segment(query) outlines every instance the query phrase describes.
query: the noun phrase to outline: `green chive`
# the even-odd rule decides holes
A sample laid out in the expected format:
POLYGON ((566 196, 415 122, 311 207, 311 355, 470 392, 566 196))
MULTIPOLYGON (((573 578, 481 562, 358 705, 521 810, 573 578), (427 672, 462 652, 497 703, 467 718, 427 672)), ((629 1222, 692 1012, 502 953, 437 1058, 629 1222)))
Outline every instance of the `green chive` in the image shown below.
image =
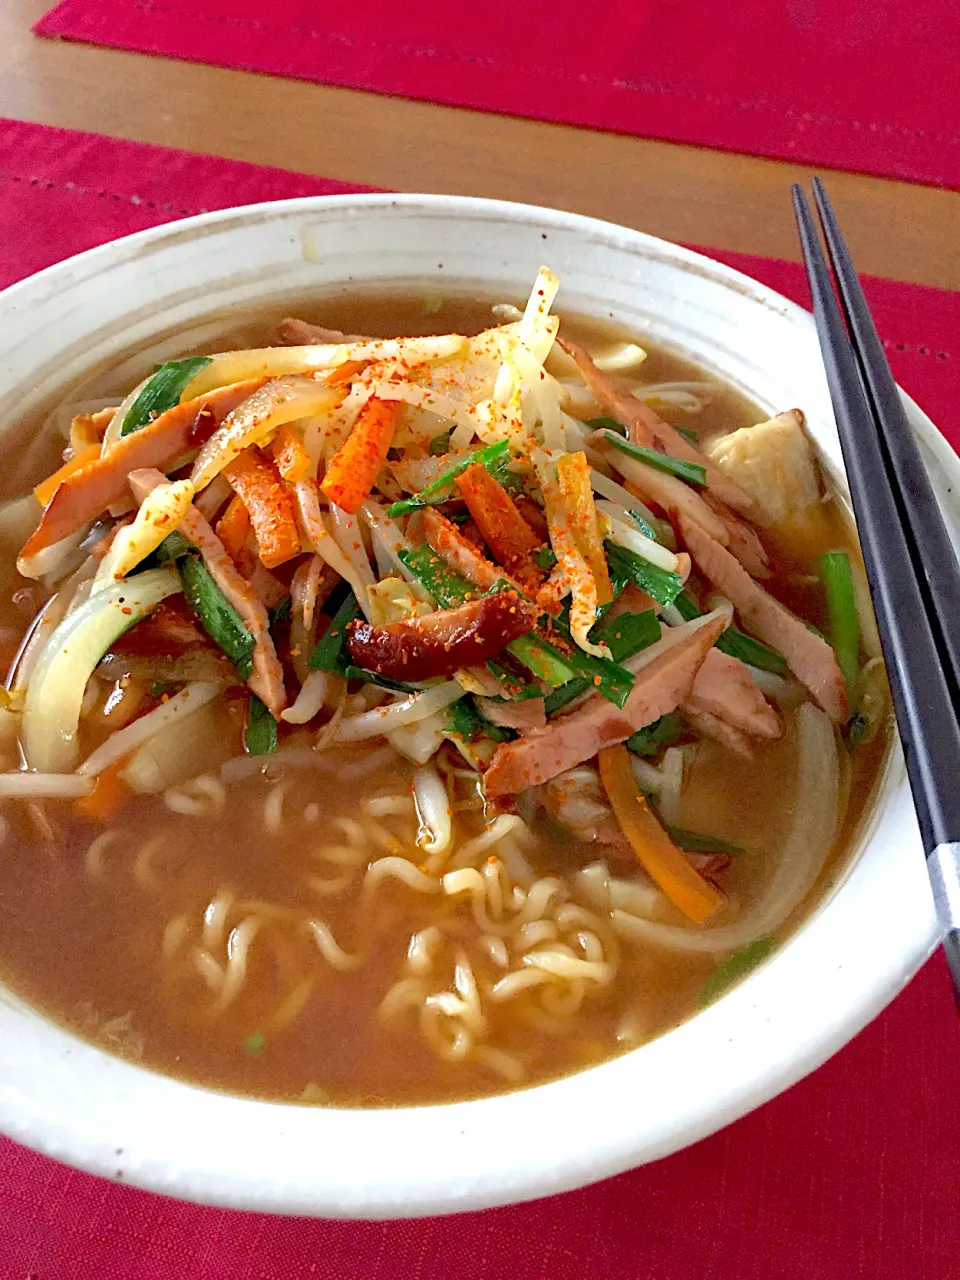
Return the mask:
POLYGON ((277 722, 260 698, 251 693, 249 699, 247 718, 244 739, 245 751, 250 755, 263 755, 275 752, 278 747, 277 722))
MULTIPOLYGON (((787 669, 787 664, 781 655, 759 641, 733 627, 729 627, 719 638, 715 645, 719 650, 751 666, 776 674, 784 674, 787 669)), ((701 616, 700 611, 686 593, 680 593, 673 602, 686 622, 701 616)))
POLYGON ((244 625, 240 616, 227 599, 199 556, 191 554, 184 557, 177 563, 187 601, 206 632, 234 664, 241 679, 247 679, 252 671, 252 655, 254 648, 254 638, 244 625))
POLYGON ((286 596, 269 610, 269 619, 271 627, 285 622, 289 620, 291 615, 292 604, 290 596, 286 596))
POLYGON ((733 985, 762 963, 777 945, 775 938, 765 937, 751 942, 722 962, 704 984, 698 996, 698 1005, 702 1008, 710 1004, 723 994, 733 985))
POLYGON ((653 757, 658 755, 667 747, 678 741, 688 732, 688 727, 682 717, 675 713, 667 713, 649 725, 639 730, 626 740, 625 745, 634 753, 643 757, 653 757))
POLYGON ((616 582, 622 591, 624 583, 631 582, 662 605, 668 605, 674 602, 682 590, 683 581, 680 575, 655 565, 633 551, 610 540, 605 540, 605 548, 612 582, 616 582))
POLYGON ((428 505, 435 505, 449 500, 453 494, 454 480, 474 463, 478 463, 493 474, 509 459, 509 443, 505 440, 476 450, 462 458, 416 495, 392 504, 387 509, 387 515, 394 519, 428 505))
POLYGON ((667 825, 668 832, 676 844, 685 851, 691 853, 718 853, 733 856, 743 853, 742 847, 715 837, 667 825))
POLYGON ((119 436, 124 437, 141 429, 164 412, 178 404, 183 391, 201 369, 210 363, 210 356, 192 356, 160 365, 137 396, 120 425, 119 436))
POLYGON ((859 626, 849 553, 843 550, 834 550, 823 555, 821 567, 827 603, 829 638, 845 680, 848 696, 852 702, 856 699, 859 682, 859 653, 860 643, 859 626))
POLYGON ((309 661, 309 665, 312 670, 340 671, 347 637, 347 625, 359 615, 359 606, 352 592, 347 595, 326 631, 315 647, 309 661))
POLYGON ((643 446, 636 445, 608 429, 605 433, 605 440, 635 459, 659 470, 675 475, 684 480, 700 487, 706 487, 706 470, 704 466, 671 456, 643 446))

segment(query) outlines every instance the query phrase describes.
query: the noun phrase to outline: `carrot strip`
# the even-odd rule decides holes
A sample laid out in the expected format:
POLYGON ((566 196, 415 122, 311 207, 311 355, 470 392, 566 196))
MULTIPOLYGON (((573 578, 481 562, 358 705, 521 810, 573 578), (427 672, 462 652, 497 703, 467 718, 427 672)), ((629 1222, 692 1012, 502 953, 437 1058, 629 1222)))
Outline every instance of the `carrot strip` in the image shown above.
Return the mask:
POLYGON ((368 362, 360 361, 346 361, 329 372, 323 379, 325 385, 334 386, 352 382, 358 374, 366 368, 368 362))
POLYGON ((398 412, 398 403, 370 398, 361 410, 348 438, 329 463, 321 488, 327 498, 348 513, 354 514, 367 498, 385 462, 393 438, 398 412))
POLYGON ((43 507, 49 503, 60 484, 70 476, 76 474, 100 458, 101 448, 99 442, 87 445, 34 488, 34 494, 43 507))
POLYGON ((228 505, 226 510, 217 523, 215 532, 233 561, 237 561, 250 529, 250 520, 249 513, 240 496, 235 494, 228 505))
POLYGON ((260 559, 266 568, 273 568, 299 554, 302 549, 292 494, 280 476, 273 462, 254 446, 243 451, 223 469, 223 474, 245 505, 256 539, 260 559))
POLYGON ((110 822, 116 815, 129 793, 129 788, 120 775, 127 761, 125 757, 102 771, 96 778, 94 787, 90 794, 75 801, 75 808, 78 814, 86 818, 106 823, 110 822))
POLYGON ((290 483, 295 483, 309 474, 311 470, 311 460, 301 434, 293 425, 288 423, 279 427, 270 446, 270 452, 282 477, 290 483))
POLYGON ((575 544, 591 570, 596 584, 598 606, 607 604, 614 598, 607 563, 599 530, 590 477, 590 467, 583 452, 561 454, 557 464, 558 482, 575 544))
POLYGON ((712 916, 725 900, 723 895, 694 868, 683 852, 674 842, 651 811, 645 797, 638 794, 628 749, 622 744, 599 750, 598 757, 601 779, 619 824, 643 867, 675 906, 698 925, 712 916))
POLYGON ((530 555, 541 543, 518 509, 512 498, 493 476, 480 463, 473 463, 456 477, 455 482, 483 537, 496 559, 506 566, 512 561, 530 555))

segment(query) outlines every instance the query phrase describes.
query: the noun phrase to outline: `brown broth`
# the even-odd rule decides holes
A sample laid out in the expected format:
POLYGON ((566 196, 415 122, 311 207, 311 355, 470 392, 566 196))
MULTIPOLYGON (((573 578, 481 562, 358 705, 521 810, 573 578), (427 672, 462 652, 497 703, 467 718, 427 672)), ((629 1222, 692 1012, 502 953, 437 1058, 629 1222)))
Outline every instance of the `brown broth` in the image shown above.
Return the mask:
MULTIPOLYGON (((131 797, 112 826, 115 835, 90 855, 101 826, 76 816, 70 804, 45 801, 40 810, 5 803, 8 836, 0 845, 0 973, 11 988, 47 1015, 83 1037, 152 1068, 220 1090, 284 1100, 359 1105, 426 1103, 483 1095, 512 1086, 482 1063, 442 1061, 402 1016, 395 1028, 381 1026, 376 1008, 403 974, 409 936, 436 921, 458 918, 478 979, 494 982, 500 971, 479 953, 470 910, 387 882, 364 901, 359 869, 342 896, 325 896, 310 885, 311 877, 334 874, 316 851, 345 839, 334 820, 356 816, 374 793, 410 797, 412 766, 395 757, 369 777, 350 780, 333 771, 281 770, 231 785, 226 810, 217 817, 171 813, 162 796, 131 797), (220 1013, 197 967, 162 960, 164 936, 176 954, 178 920, 185 920, 183 952, 200 943, 202 913, 224 888, 240 899, 271 907, 251 947, 251 978, 234 1003, 220 1013), (346 954, 367 953, 368 960, 352 972, 336 972, 323 962, 301 923, 305 914, 324 921, 346 954), (267 830, 264 806, 277 785, 284 786, 282 831, 267 830), (315 979, 294 1021, 277 1027, 278 1008, 315 979), (143 852, 156 833, 165 836, 162 846, 143 852)), ((564 1075, 631 1047, 616 1035, 628 1015, 639 1042, 658 1035, 694 1013, 701 985, 717 966, 714 958, 625 946, 618 978, 557 1034, 519 1000, 493 1010, 489 1041, 525 1063, 525 1085, 564 1075)), ((743 847, 722 878, 724 890, 745 905, 756 895, 791 819, 794 751, 791 738, 757 749, 756 760, 745 764, 709 741, 702 744, 681 801, 678 823, 743 847)), ((377 335, 478 330, 491 324, 489 303, 450 297, 428 314, 420 297, 340 295, 222 317, 223 336, 204 350, 271 343, 277 321, 290 312, 325 325, 377 335)), ((824 624, 821 590, 809 580, 823 549, 853 543, 849 525, 834 503, 826 502, 815 529, 772 539, 776 595, 816 626, 824 624)), ((864 819, 886 757, 889 733, 851 753, 850 798, 843 830, 814 890, 781 932, 786 934, 823 899, 864 819)), ((241 753, 238 706, 199 712, 196 752, 210 763, 188 762, 188 774, 216 774, 221 761, 241 753)), ((567 876, 604 851, 562 838, 545 823, 527 854, 536 874, 567 876)), ((679 425, 694 425, 702 438, 759 420, 764 415, 728 388, 696 418, 664 410, 679 425)), ((642 370, 645 381, 702 379, 696 367, 672 352, 654 348, 642 370)), ((11 589, 34 593, 21 609, 7 597, 0 611, 0 636, 17 637, 40 598, 37 586, 18 580, 11 589)), ((148 365, 118 385, 108 370, 96 370, 70 398, 123 394, 148 365)), ((622 331, 573 319, 568 328, 597 346, 623 336, 622 331)), ((381 824, 407 847, 413 846, 414 817, 382 818, 381 824)), ((483 830, 479 809, 456 814, 458 841, 483 830)), ((337 768, 358 766, 375 745, 338 752, 337 768)), ((32 484, 53 464, 57 447, 52 441, 46 457, 36 454, 32 484)), ((303 730, 286 733, 285 746, 308 741, 303 730)), ((244 907, 230 917, 231 926, 254 912, 244 907)))

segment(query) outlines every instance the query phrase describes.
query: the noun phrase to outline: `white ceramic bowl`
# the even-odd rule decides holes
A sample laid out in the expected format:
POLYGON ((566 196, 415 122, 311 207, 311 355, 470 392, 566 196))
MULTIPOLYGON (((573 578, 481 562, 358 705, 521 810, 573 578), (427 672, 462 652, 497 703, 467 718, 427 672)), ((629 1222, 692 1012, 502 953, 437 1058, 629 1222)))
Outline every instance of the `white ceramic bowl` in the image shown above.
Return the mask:
MULTIPOLYGON (((82 1043, 9 996, 0 1001, 0 1129, 20 1142, 87 1170, 198 1201, 296 1214, 383 1217, 456 1211, 540 1196, 586 1183, 671 1153, 725 1125, 794 1083, 842 1046, 895 996, 935 945, 935 921, 902 761, 897 753, 888 768, 854 866, 813 918, 763 968, 709 1009, 647 1046, 562 1081, 495 1098, 451 1105, 378 1111, 311 1109, 226 1097, 145 1071, 82 1043)), ((10 432, 34 404, 115 351, 223 307, 305 290, 380 283, 524 295, 542 261, 560 273, 563 308, 618 320, 688 354, 771 411, 800 405, 832 477, 843 487, 841 459, 810 316, 768 288, 690 251, 630 230, 564 213, 504 203, 446 197, 373 195, 294 200, 197 217, 129 237, 54 266, 0 294, 0 430, 10 432)), ((907 406, 955 532, 960 464, 927 418, 910 402, 907 406)))

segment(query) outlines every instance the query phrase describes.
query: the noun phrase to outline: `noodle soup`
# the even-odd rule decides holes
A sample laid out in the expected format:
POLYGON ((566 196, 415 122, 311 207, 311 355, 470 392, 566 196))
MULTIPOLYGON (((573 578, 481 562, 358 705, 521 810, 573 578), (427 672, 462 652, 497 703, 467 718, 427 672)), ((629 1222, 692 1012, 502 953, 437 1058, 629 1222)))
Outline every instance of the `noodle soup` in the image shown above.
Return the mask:
POLYGON ((3 723, 0 976, 41 1011, 112 1052, 214 1088, 308 1104, 387 1105, 468 1098, 557 1077, 638 1046, 687 1018, 769 954, 826 892, 867 808, 890 740, 886 690, 850 527, 822 484, 798 418, 767 424, 743 398, 640 336, 564 318, 557 344, 543 274, 526 314, 481 300, 349 295, 221 318, 92 374, 58 409, 25 477, 13 475, 3 526, 8 564, 2 630, 12 670, 3 723), (170 423, 191 405, 179 453, 145 462, 141 441, 170 423), (48 511, 21 495, 59 463, 59 426, 83 465, 40 492, 48 511), (493 333, 473 343, 405 348, 351 338, 493 333), (87 492, 126 449, 121 491, 87 492), (234 349, 245 357, 186 367, 175 362, 234 349), (77 493, 84 516, 75 530, 63 492, 77 493), (130 391, 144 380, 157 399, 144 410, 130 391), (368 454, 387 444, 368 485, 368 454))

